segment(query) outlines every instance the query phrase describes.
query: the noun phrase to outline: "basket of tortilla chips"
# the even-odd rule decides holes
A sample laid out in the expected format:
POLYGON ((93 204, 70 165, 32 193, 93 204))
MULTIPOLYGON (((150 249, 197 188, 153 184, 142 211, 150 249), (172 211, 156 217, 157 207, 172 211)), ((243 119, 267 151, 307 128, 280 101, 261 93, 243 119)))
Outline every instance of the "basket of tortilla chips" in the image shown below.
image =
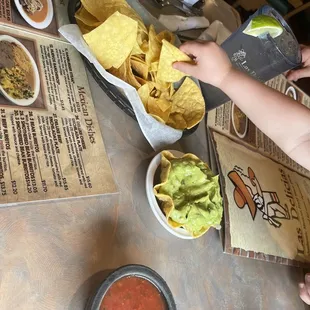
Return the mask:
POLYGON ((160 183, 154 186, 154 193, 161 204, 161 208, 166 217, 169 225, 174 228, 182 227, 194 237, 198 237, 207 232, 210 227, 220 228, 223 213, 222 200, 220 193, 220 189, 218 176, 214 176, 208 165, 192 154, 186 154, 179 158, 175 157, 170 151, 163 151, 161 154, 161 166, 160 183))
MULTIPOLYGON (((191 58, 174 46, 175 38, 174 34, 166 30, 157 33, 153 24, 146 27, 139 15, 125 0, 82 0, 80 4, 79 0, 70 0, 68 8, 71 23, 77 23, 83 35, 85 41, 104 69, 134 87, 138 93, 147 113, 153 116, 156 120, 173 128, 182 130, 186 133, 193 132, 205 114, 205 103, 199 87, 194 81, 172 67, 173 62, 184 61, 192 62, 191 58)), ((115 86, 104 80, 93 65, 88 60, 84 59, 88 68, 97 82, 115 103, 130 116, 136 118, 130 103, 115 86)))

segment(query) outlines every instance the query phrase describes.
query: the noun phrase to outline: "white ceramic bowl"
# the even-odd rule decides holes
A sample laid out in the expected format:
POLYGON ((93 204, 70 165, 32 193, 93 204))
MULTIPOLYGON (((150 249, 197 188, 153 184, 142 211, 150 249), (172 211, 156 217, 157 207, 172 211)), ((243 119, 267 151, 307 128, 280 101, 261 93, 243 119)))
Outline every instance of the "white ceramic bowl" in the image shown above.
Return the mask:
POLYGON ((0 90, 4 97, 5 97, 11 102, 17 105, 22 106, 28 106, 32 104, 37 98, 39 93, 40 87, 40 81, 38 69, 36 64, 33 58, 29 52, 23 44, 16 39, 10 36, 6 35, 0 35, 0 41, 5 41, 12 42, 21 47, 28 57, 30 61, 34 74, 34 88, 33 90, 34 94, 32 98, 26 99, 16 99, 7 94, 5 90, 3 89, 1 85, 0 86, 0 90))
POLYGON ((48 8, 46 17, 45 18, 42 22, 36 22, 34 21, 29 17, 20 3, 19 0, 14 0, 16 6, 19 12, 23 18, 28 24, 37 29, 43 29, 49 26, 53 18, 54 11, 53 10, 53 5, 52 0, 47 0, 47 4, 48 8))
POLYGON ((232 108, 231 115, 233 127, 235 132, 239 138, 243 139, 246 135, 248 130, 248 126, 249 122, 247 116, 245 119, 246 123, 245 125, 245 129, 243 133, 238 132, 237 127, 236 129, 236 125, 234 121, 234 109, 236 105, 234 104, 236 103, 232 103, 232 108))
MULTIPOLYGON (((183 239, 187 239, 189 240, 197 238, 192 236, 189 232, 182 228, 174 228, 169 225, 166 217, 159 206, 153 191, 154 183, 154 177, 156 172, 160 165, 161 161, 161 153, 158 153, 152 160, 148 168, 146 176, 146 192, 149 204, 155 216, 159 222, 168 232, 177 237, 183 239)), ((181 157, 185 154, 178 151, 172 150, 168 150, 177 157, 181 157)))

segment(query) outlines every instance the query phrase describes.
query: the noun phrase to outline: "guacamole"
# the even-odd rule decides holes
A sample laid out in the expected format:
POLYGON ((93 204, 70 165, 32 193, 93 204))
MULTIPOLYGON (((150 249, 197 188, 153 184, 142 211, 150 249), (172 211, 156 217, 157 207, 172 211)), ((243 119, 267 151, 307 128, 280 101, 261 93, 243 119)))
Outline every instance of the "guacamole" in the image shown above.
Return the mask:
POLYGON ((170 164, 168 174, 165 168, 162 179, 163 183, 157 188, 158 196, 159 200, 168 201, 163 197, 171 197, 174 206, 167 208, 167 201, 164 210, 173 226, 182 226, 193 235, 197 236, 208 230, 210 226, 216 226, 220 224, 222 217, 223 211, 219 185, 218 176, 214 176, 208 166, 201 161, 195 156, 188 154, 181 158, 170 158, 170 164))

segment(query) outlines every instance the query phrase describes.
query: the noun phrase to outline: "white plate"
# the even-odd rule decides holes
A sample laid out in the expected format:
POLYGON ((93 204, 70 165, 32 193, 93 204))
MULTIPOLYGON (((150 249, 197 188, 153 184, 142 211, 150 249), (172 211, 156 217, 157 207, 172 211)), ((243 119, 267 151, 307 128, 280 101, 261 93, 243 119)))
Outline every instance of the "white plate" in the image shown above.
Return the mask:
POLYGON ((14 0, 16 6, 19 12, 26 22, 33 27, 37 29, 43 29, 47 27, 48 27, 51 22, 52 21, 54 12, 53 11, 53 5, 52 0, 47 0, 47 7, 48 5, 47 15, 45 19, 41 22, 36 22, 34 21, 29 17, 20 3, 19 0, 14 0))
MULTIPOLYGON (((169 225, 166 217, 159 206, 153 191, 154 183, 154 178, 156 171, 159 167, 161 162, 161 153, 158 153, 152 160, 148 168, 146 176, 146 192, 149 203, 154 214, 157 219, 162 226, 170 233, 179 238, 184 239, 191 240, 197 238, 192 236, 189 232, 182 228, 174 228, 169 225)), ((177 151, 173 150, 169 150, 174 156, 179 157, 183 157, 184 153, 177 151)))
POLYGON ((234 120, 234 113, 235 103, 232 103, 232 108, 231 117, 234 130, 238 137, 242 139, 246 136, 248 129, 248 118, 246 117, 245 119, 246 123, 245 125, 245 129, 243 133, 239 133, 236 127, 234 120))
POLYGON ((3 95, 10 101, 15 104, 21 106, 28 106, 32 104, 37 98, 39 93, 40 87, 40 81, 38 69, 36 64, 33 58, 29 52, 23 44, 16 39, 10 36, 6 35, 0 35, 0 41, 5 41, 12 42, 21 47, 28 57, 30 61, 34 74, 34 88, 33 90, 34 94, 32 98, 26 99, 17 99, 13 98, 9 95, 7 93, 2 87, 0 84, 0 90, 3 95))
POLYGON ((290 98, 292 96, 289 96, 289 93, 292 93, 293 95, 294 100, 297 100, 297 94, 295 88, 293 86, 289 86, 286 91, 285 94, 286 96, 287 94, 290 98))

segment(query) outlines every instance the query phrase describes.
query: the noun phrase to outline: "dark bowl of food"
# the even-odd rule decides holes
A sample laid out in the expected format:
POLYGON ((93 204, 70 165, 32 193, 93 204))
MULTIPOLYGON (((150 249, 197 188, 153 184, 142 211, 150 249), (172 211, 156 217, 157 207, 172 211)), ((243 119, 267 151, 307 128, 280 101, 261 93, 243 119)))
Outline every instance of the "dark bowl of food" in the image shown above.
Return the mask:
POLYGON ((162 277, 150 268, 142 265, 127 265, 116 270, 109 275, 100 286, 92 298, 90 298, 86 306, 86 310, 129 310, 133 309, 142 310, 176 310, 176 306, 171 292, 168 286, 162 277))

